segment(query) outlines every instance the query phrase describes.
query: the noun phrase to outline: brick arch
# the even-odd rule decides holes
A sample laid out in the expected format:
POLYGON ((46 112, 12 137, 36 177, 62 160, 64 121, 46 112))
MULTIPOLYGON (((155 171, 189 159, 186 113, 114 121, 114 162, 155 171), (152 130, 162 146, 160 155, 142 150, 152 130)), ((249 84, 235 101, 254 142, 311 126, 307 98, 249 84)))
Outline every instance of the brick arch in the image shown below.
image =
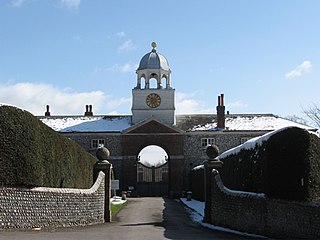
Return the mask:
POLYGON ((136 183, 136 161, 138 155, 143 148, 149 145, 156 145, 164 149, 168 153, 169 171, 169 191, 171 197, 176 197, 181 195, 182 187, 183 164, 184 160, 183 153, 183 141, 184 137, 183 133, 175 131, 174 129, 155 121, 151 121, 122 134, 122 153, 123 157, 122 170, 122 177, 124 190, 135 183, 136 183))

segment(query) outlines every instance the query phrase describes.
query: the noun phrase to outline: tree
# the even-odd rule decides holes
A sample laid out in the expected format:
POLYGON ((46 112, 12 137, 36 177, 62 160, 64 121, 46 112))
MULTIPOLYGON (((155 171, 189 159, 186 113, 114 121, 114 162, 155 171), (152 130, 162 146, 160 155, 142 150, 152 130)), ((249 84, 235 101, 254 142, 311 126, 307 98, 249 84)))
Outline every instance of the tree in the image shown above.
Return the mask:
POLYGON ((294 115, 290 115, 285 117, 284 118, 293 122, 295 122, 303 125, 307 125, 307 120, 301 117, 294 115))
POLYGON ((317 104, 313 103, 313 105, 307 109, 304 109, 303 112, 311 121, 312 122, 319 128, 320 128, 320 108, 317 104))

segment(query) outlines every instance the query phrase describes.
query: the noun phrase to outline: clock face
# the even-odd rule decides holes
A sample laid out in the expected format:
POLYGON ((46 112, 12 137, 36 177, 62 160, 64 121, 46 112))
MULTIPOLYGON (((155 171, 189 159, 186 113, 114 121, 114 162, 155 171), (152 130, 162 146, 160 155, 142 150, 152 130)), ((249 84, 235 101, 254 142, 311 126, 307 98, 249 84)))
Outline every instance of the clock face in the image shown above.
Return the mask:
POLYGON ((148 95, 146 99, 146 104, 151 108, 157 108, 161 103, 161 99, 159 95, 155 93, 152 93, 148 95))

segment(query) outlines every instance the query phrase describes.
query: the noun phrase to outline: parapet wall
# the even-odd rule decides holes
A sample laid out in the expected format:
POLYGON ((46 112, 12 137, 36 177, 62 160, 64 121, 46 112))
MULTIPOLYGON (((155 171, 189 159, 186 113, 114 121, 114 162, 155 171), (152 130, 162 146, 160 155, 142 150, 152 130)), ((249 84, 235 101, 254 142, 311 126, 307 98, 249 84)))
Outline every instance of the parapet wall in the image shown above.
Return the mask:
POLYGON ((0 188, 0 229, 8 229, 23 228, 25 229, 39 227, 62 227, 104 223, 104 219, 105 183, 105 174, 101 171, 96 181, 90 189, 49 188, 41 187, 28 189, 24 188, 0 188))
POLYGON ((218 171, 213 170, 212 175, 211 202, 211 223, 218 226, 227 227, 239 231, 264 235, 279 238, 320 238, 320 204, 304 202, 291 201, 266 198, 264 194, 250 193, 230 190, 223 185, 218 171))

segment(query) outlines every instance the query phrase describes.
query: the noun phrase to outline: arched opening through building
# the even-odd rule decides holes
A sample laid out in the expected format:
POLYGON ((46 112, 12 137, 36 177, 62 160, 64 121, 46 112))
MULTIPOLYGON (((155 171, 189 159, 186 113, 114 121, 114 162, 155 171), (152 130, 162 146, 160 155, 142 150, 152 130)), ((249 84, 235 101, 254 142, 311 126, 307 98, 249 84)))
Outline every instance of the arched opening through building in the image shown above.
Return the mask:
POLYGON ((137 169, 137 188, 139 196, 167 196, 168 194, 169 170, 168 155, 164 149, 158 146, 154 145, 149 145, 141 150, 138 156, 137 169))
POLYGON ((158 167, 166 163, 168 159, 168 156, 165 150, 162 148, 158 146, 154 145, 149 145, 141 150, 138 156, 139 162, 146 166, 151 167, 158 167))

